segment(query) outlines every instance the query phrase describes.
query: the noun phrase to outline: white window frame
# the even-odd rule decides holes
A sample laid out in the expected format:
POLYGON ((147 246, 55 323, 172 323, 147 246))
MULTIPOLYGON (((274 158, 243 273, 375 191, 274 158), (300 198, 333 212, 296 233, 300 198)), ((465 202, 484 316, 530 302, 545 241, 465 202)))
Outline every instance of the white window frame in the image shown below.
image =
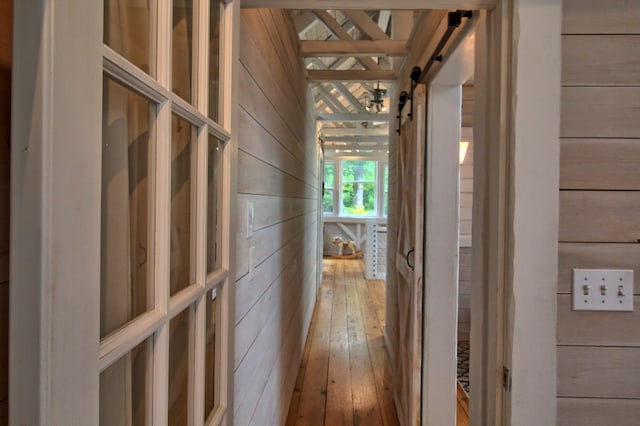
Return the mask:
POLYGON ((333 190, 334 208, 333 212, 323 212, 323 217, 336 217, 369 219, 376 218, 385 218, 388 216, 384 214, 384 187, 383 183, 384 175, 384 167, 388 165, 388 157, 379 155, 377 156, 328 156, 325 160, 325 165, 332 162, 335 166, 334 177, 334 186, 333 190), (376 200, 376 214, 372 215, 354 215, 343 212, 342 187, 343 183, 342 176, 342 161, 376 161, 376 178, 375 182, 376 200))
POLYGON ((14 25, 25 30, 16 32, 15 91, 14 115, 26 119, 14 125, 14 139, 20 143, 12 147, 12 249, 11 282, 19 283, 11 293, 12 318, 11 375, 21 379, 11 381, 11 424, 97 424, 99 416, 99 374, 140 343, 152 336, 154 357, 153 382, 148 398, 153 400, 148 424, 167 426, 169 321, 187 308, 191 317, 189 403, 189 425, 230 425, 233 415, 233 353, 235 254, 234 230, 237 150, 237 79, 232 72, 238 61, 239 1, 221 1, 220 61, 220 116, 217 123, 207 117, 209 32, 209 0, 194 0, 194 59, 194 76, 193 106, 171 92, 171 0, 157 2, 157 67, 154 79, 103 43, 103 0, 85 0, 69 8, 65 2, 16 2, 14 25), (153 269, 150 282, 154 287, 154 307, 100 341, 100 257, 102 114, 103 73, 157 104, 153 126, 154 182, 150 218, 154 230, 153 269), (169 298, 171 116, 173 112, 189 121, 197 128, 192 147, 196 151, 191 177, 194 186, 191 201, 195 276, 192 284, 169 298), (209 133, 225 143, 219 160, 222 172, 219 194, 220 269, 206 275, 206 211, 207 147, 209 133), (216 337, 217 383, 217 407, 207 420, 204 416, 205 298, 211 289, 216 289, 219 311, 216 337), (26 30, 29 22, 42 23, 36 29, 26 30))

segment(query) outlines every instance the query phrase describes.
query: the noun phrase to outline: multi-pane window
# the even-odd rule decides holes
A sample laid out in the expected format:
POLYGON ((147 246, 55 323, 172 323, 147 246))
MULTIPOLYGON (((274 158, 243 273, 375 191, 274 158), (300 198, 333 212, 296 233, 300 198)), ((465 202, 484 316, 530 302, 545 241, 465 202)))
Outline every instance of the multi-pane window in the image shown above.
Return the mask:
POLYGON ((335 213, 336 204, 335 195, 335 162, 325 162, 324 167, 324 178, 323 185, 324 183, 323 194, 323 213, 335 213))
POLYGON ((325 215, 356 216, 374 217, 387 215, 387 189, 388 167, 386 162, 378 160, 342 158, 324 162, 324 180, 323 211, 325 215))
POLYGON ((343 160, 341 163, 342 180, 341 213, 348 215, 354 215, 375 216, 377 212, 376 177, 376 170, 377 162, 369 160, 343 160))
POLYGON ((233 15, 238 9, 234 2, 182 0, 167 0, 169 7, 160 7, 157 2, 104 0, 104 67, 103 100, 100 337, 100 425, 146 425, 158 422, 176 426, 191 424, 218 424, 225 415, 227 395, 226 374, 228 357, 220 355, 229 346, 228 331, 221 324, 229 324, 228 269, 233 260, 229 251, 229 192, 223 172, 229 172, 230 110, 230 68, 224 66, 230 56, 233 15), (196 52, 208 52, 208 57, 198 58, 196 52))

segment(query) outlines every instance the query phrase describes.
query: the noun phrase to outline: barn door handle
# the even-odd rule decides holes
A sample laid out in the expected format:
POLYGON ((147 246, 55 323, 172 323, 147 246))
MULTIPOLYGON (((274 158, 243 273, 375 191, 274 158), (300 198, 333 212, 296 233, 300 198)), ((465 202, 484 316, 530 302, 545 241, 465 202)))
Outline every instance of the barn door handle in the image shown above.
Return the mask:
POLYGON ((410 263, 409 257, 415 250, 415 248, 411 248, 406 255, 406 261, 408 266, 413 270, 414 270, 414 266, 410 263))

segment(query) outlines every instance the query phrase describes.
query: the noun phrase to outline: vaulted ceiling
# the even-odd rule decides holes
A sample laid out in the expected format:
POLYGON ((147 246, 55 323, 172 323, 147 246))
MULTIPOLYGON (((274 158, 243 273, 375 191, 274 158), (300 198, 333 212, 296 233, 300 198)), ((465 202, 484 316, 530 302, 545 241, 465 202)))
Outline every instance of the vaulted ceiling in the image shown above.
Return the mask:
POLYGON ((292 10, 291 15, 300 40, 299 54, 304 60, 316 107, 318 120, 322 122, 321 132, 325 149, 356 152, 387 152, 389 127, 389 93, 401 63, 407 52, 407 43, 413 25, 415 12, 409 11, 369 10, 292 10), (401 26, 401 30, 392 30, 401 26))

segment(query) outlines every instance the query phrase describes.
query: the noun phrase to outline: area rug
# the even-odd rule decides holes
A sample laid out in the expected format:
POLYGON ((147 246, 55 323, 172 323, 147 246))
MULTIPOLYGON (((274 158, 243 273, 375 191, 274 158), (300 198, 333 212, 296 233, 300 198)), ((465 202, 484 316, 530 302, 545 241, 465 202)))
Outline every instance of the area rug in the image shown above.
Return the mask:
POLYGON ((457 349, 457 378, 462 387, 468 395, 470 390, 469 379, 469 357, 470 347, 468 342, 458 342, 457 349))

